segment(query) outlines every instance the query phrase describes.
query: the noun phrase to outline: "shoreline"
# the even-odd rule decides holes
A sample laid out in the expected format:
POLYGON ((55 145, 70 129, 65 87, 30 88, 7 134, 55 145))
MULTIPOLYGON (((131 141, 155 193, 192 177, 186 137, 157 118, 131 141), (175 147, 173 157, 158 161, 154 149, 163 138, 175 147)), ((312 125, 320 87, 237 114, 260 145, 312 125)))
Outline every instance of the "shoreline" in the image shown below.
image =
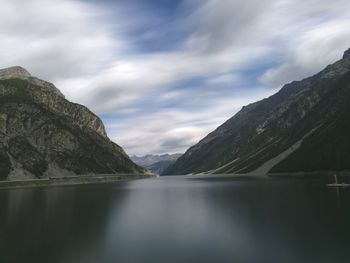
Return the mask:
MULTIPOLYGON (((0 190, 37 187, 64 186, 76 185, 97 184, 102 184, 119 182, 135 180, 155 178, 160 177, 155 174, 99 174, 97 175, 81 175, 57 177, 50 177, 34 179, 12 180, 0 181, 0 190)), ((310 179, 320 177, 332 177, 335 173, 339 176, 350 177, 350 172, 344 172, 312 172, 304 173, 306 172, 283 173, 271 173, 262 175, 246 173, 248 174, 191 174, 194 178, 203 176, 204 177, 233 177, 239 180, 242 179, 249 179, 253 178, 263 180, 274 179, 272 178, 285 179, 291 178, 300 179, 310 179)))
POLYGON ((153 174, 101 174, 99 175, 79 175, 75 176, 55 177, 50 177, 38 179, 12 180, 0 181, 0 190, 5 189, 27 188, 38 187, 61 186, 77 185, 94 184, 100 184, 118 182, 133 180, 145 179, 152 178, 156 178, 157 176, 153 174))
MULTIPOLYGON (((254 173, 238 174, 209 174, 204 173, 192 174, 184 175, 189 177, 191 176, 199 178, 199 177, 206 178, 234 178, 237 180, 258 179, 259 180, 282 179, 304 179, 327 178, 334 178, 334 173, 339 177, 350 178, 350 171, 343 171, 341 172, 304 172, 282 173, 278 173, 258 174, 254 173)), ((175 177, 180 175, 170 175, 171 176, 175 177)), ((163 177, 169 177, 168 176, 160 176, 163 177)))
POLYGON ((320 177, 333 177, 334 173, 335 174, 339 176, 346 176, 344 177, 350 176, 350 171, 328 171, 326 172, 303 172, 283 173, 268 173, 266 176, 273 178, 284 178, 290 177, 299 178, 303 178, 307 177, 311 178, 320 177))

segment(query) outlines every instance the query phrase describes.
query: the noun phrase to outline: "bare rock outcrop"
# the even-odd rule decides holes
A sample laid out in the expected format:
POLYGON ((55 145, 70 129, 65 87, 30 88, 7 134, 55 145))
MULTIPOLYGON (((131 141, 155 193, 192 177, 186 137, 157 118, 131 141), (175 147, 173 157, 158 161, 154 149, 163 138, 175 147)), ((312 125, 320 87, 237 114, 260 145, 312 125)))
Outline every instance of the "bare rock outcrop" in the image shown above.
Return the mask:
POLYGON ((0 71, 0 180, 20 177, 16 171, 36 177, 50 176, 50 168, 55 167, 56 175, 61 170, 63 174, 101 174, 130 173, 142 173, 146 171, 132 162, 122 148, 108 138, 102 121, 86 107, 78 104, 69 102, 53 84, 36 78, 30 75, 28 71, 20 67, 7 68, 0 71))

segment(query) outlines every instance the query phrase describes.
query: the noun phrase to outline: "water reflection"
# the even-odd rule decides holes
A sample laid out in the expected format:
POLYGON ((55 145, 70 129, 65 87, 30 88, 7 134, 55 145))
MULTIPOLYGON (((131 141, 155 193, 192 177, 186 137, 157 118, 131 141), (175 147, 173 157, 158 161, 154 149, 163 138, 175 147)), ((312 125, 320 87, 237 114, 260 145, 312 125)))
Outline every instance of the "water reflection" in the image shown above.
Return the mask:
POLYGON ((0 244, 1 251, 7 251, 0 256, 0 262, 64 262, 65 258, 77 253, 84 254, 86 249, 90 248, 95 250, 105 235, 106 225, 111 200, 108 193, 103 186, 93 187, 88 186, 84 187, 66 187, 27 189, 10 190, 0 192, 0 198, 5 205, 1 207, 0 244))
POLYGON ((96 185, 73 187, 44 188, 0 191, 0 251, 0 262, 239 262, 347 262, 346 247, 350 240, 350 228, 348 224, 350 213, 347 203, 350 199, 349 191, 340 192, 342 202, 338 203, 337 194, 332 189, 326 188, 322 179, 302 180, 236 180, 227 177, 219 178, 172 177, 150 180, 144 180, 107 185, 96 185))

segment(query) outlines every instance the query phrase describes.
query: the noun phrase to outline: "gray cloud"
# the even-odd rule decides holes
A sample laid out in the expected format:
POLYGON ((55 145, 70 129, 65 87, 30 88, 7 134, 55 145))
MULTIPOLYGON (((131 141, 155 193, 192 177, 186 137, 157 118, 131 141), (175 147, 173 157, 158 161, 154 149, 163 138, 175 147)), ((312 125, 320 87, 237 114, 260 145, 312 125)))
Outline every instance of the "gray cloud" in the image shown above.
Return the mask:
POLYGON ((228 50, 233 51, 237 48, 244 52, 244 47, 251 46, 258 48, 259 43, 249 41, 255 41, 254 36, 260 33, 259 25, 262 14, 269 10, 274 1, 270 0, 263 1, 253 0, 248 1, 244 0, 237 0, 233 1, 227 0, 208 0, 202 2, 198 9, 188 18, 190 24, 196 24, 196 29, 186 42, 186 47, 195 52, 201 51, 206 54, 213 52, 222 52, 228 50))
POLYGON ((0 57, 0 66, 4 67, 16 64, 22 65, 29 69, 32 73, 39 76, 50 80, 78 76, 84 74, 95 73, 98 68, 110 58, 112 54, 111 50, 121 49, 123 45, 122 40, 111 37, 106 25, 101 19, 105 14, 102 9, 88 5, 83 2, 65 0, 59 1, 37 0, 24 1, 18 0, 1 0, 0 19, 0 50, 2 51, 0 57))
POLYGON ((144 5, 140 7, 125 1, 115 2, 113 8, 96 1, 0 0, 0 68, 18 64, 26 67, 35 75, 54 82, 69 99, 86 105, 105 118, 109 135, 133 154, 180 152, 196 142, 246 104, 269 95, 286 82, 308 76, 341 57, 341 53, 350 46, 350 35, 348 29, 350 25, 350 2, 345 0, 330 1, 322 0, 269 0, 265 1, 251 0, 185 0, 169 21, 162 17, 158 17, 144 5), (148 51, 141 48, 145 41, 167 45, 167 41, 156 41, 174 35, 175 44, 148 51))
MULTIPOLYGON (((201 96, 203 99, 193 102, 199 94, 195 92, 179 91, 173 92, 172 101, 178 106, 171 108, 163 108, 159 107, 145 111, 139 110, 134 112, 126 113, 126 120, 122 121, 109 122, 107 126, 110 137, 119 143, 126 149, 129 154, 146 154, 150 152, 160 154, 170 152, 170 153, 183 152, 188 146, 196 143, 210 131, 216 128, 217 125, 222 123, 240 109, 242 105, 246 105, 252 100, 257 100, 268 96, 272 90, 258 90, 252 89, 226 98, 224 93, 212 95, 203 89, 201 96)), ((153 102, 157 105, 161 104, 158 100, 163 100, 163 97, 159 97, 157 101, 156 97, 153 102)))
POLYGON ((261 83, 267 86, 274 87, 278 87, 288 82, 306 77, 316 73, 328 64, 332 63, 341 58, 342 54, 350 45, 350 35, 348 30, 350 23, 350 18, 348 19, 341 18, 334 21, 326 22, 315 28, 313 27, 304 29, 305 31, 298 35, 287 44, 284 49, 284 54, 282 54, 278 66, 268 69, 260 78, 261 83))

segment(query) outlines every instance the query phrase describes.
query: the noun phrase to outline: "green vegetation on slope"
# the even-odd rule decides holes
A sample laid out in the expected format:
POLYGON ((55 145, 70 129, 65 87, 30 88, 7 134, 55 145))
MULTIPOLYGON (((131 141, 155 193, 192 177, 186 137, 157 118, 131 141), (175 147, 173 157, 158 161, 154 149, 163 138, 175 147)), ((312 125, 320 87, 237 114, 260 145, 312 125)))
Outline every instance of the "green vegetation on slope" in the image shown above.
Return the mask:
POLYGON ((333 171, 350 171, 350 80, 350 75, 348 72, 342 79, 335 83, 331 91, 317 106, 314 110, 311 117, 314 119, 323 119, 327 121, 310 136, 304 140, 302 146, 284 160, 271 169, 271 173, 280 172, 292 172, 333 171))

